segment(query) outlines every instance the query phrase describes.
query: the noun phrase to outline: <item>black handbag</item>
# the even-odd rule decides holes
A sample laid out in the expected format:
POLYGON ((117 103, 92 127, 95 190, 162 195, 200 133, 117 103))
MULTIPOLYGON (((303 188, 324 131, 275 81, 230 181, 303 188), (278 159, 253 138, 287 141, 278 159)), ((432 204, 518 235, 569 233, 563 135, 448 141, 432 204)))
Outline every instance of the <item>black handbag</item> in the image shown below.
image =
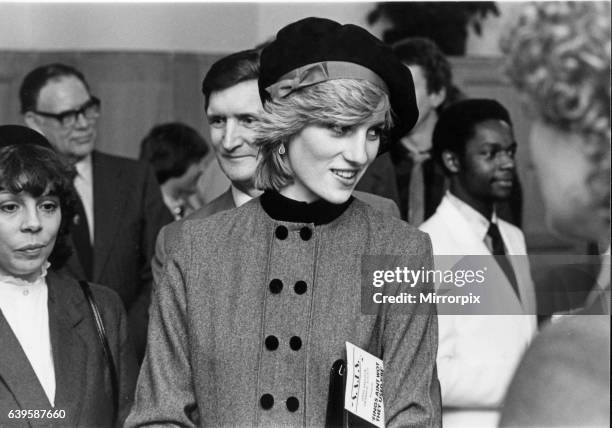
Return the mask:
POLYGON ((117 422, 118 408, 118 383, 116 367, 112 355, 108 341, 107 336, 102 317, 99 310, 87 281, 78 281, 90 307, 96 328, 97 334, 109 371, 111 383, 113 404, 113 424, 117 422))

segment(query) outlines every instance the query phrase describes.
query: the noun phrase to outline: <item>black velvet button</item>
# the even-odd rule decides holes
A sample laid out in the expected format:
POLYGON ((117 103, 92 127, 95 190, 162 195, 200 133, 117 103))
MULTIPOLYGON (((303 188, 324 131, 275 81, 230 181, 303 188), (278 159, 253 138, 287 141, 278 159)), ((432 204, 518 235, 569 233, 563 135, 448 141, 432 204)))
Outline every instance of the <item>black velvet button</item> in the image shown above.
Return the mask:
POLYGON ((300 337, 296 336, 291 337, 291 338, 289 343, 292 350, 296 351, 300 349, 302 345, 302 341, 300 337))
POLYGON ((288 399, 287 397, 286 404, 287 408, 290 412, 294 412, 298 410, 299 406, 299 400, 295 397, 289 397, 288 399))
POLYGON ((274 399, 272 395, 270 394, 265 394, 261 396, 260 400, 260 404, 263 409, 268 410, 272 408, 274 404, 274 399))
POLYGON ((288 234, 288 229, 284 226, 280 225, 282 226, 278 226, 275 231, 275 235, 279 240, 283 240, 287 238, 288 234))
POLYGON ((270 335, 265 338, 265 345, 268 350, 272 351, 277 349, 279 345, 279 341, 277 337, 270 335))
POLYGON ((307 285, 305 281, 297 281, 294 286, 294 290, 296 294, 300 295, 305 293, 307 290, 307 285))
POLYGON ((277 279, 274 279, 270 282, 269 287, 271 293, 276 294, 280 293, 283 287, 283 284, 281 280, 277 279))
POLYGON ((300 236, 304 241, 308 241, 311 237, 312 235, 312 231, 311 229, 307 227, 304 227, 300 229, 300 236))

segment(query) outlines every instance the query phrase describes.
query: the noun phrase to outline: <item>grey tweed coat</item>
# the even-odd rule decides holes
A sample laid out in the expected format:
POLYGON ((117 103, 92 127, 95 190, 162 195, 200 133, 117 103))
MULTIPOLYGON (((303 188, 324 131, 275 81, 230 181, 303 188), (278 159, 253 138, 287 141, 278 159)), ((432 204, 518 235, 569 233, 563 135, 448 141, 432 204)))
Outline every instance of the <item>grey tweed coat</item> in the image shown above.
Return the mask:
POLYGON ((440 394, 435 365, 437 346, 437 326, 435 306, 419 308, 419 314, 399 315, 390 307, 381 308, 379 315, 362 315, 360 308, 360 255, 417 255, 416 260, 427 269, 432 267, 431 245, 428 236, 398 219, 386 215, 355 199, 342 214, 328 224, 292 223, 274 220, 264 211, 258 197, 237 209, 219 213, 206 219, 186 220, 182 226, 182 239, 169 253, 160 282, 156 285, 151 308, 147 350, 138 382, 135 403, 126 425, 235 426, 324 426, 331 365, 338 359, 345 358, 345 340, 352 343, 383 359, 385 367, 383 390, 387 426, 440 426, 440 394))

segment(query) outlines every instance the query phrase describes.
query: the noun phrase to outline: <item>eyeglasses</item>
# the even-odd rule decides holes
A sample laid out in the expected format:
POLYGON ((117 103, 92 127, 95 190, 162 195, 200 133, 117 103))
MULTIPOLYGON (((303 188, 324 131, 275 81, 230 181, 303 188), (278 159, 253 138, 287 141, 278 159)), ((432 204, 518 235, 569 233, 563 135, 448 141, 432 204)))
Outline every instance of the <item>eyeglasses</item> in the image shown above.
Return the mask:
POLYGON ((93 120, 98 118, 100 114, 100 109, 101 101, 96 97, 91 95, 90 99, 79 108, 58 113, 54 113, 44 112, 36 110, 32 110, 32 112, 38 115, 54 119, 58 121, 62 126, 67 127, 73 126, 78 120, 79 115, 83 115, 84 118, 88 120, 93 120))

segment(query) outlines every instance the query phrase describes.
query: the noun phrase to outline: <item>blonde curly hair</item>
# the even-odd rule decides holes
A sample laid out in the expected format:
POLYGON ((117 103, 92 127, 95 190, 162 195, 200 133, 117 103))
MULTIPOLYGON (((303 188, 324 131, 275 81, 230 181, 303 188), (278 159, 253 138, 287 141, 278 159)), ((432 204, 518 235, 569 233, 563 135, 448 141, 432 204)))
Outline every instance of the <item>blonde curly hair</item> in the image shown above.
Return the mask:
POLYGON ((526 6, 515 25, 502 37, 501 48, 507 55, 505 72, 525 99, 527 105, 540 120, 560 130, 584 135, 598 146, 598 153, 610 151, 610 66, 611 62, 610 3, 605 1, 583 2, 552 2, 536 3, 526 6))

